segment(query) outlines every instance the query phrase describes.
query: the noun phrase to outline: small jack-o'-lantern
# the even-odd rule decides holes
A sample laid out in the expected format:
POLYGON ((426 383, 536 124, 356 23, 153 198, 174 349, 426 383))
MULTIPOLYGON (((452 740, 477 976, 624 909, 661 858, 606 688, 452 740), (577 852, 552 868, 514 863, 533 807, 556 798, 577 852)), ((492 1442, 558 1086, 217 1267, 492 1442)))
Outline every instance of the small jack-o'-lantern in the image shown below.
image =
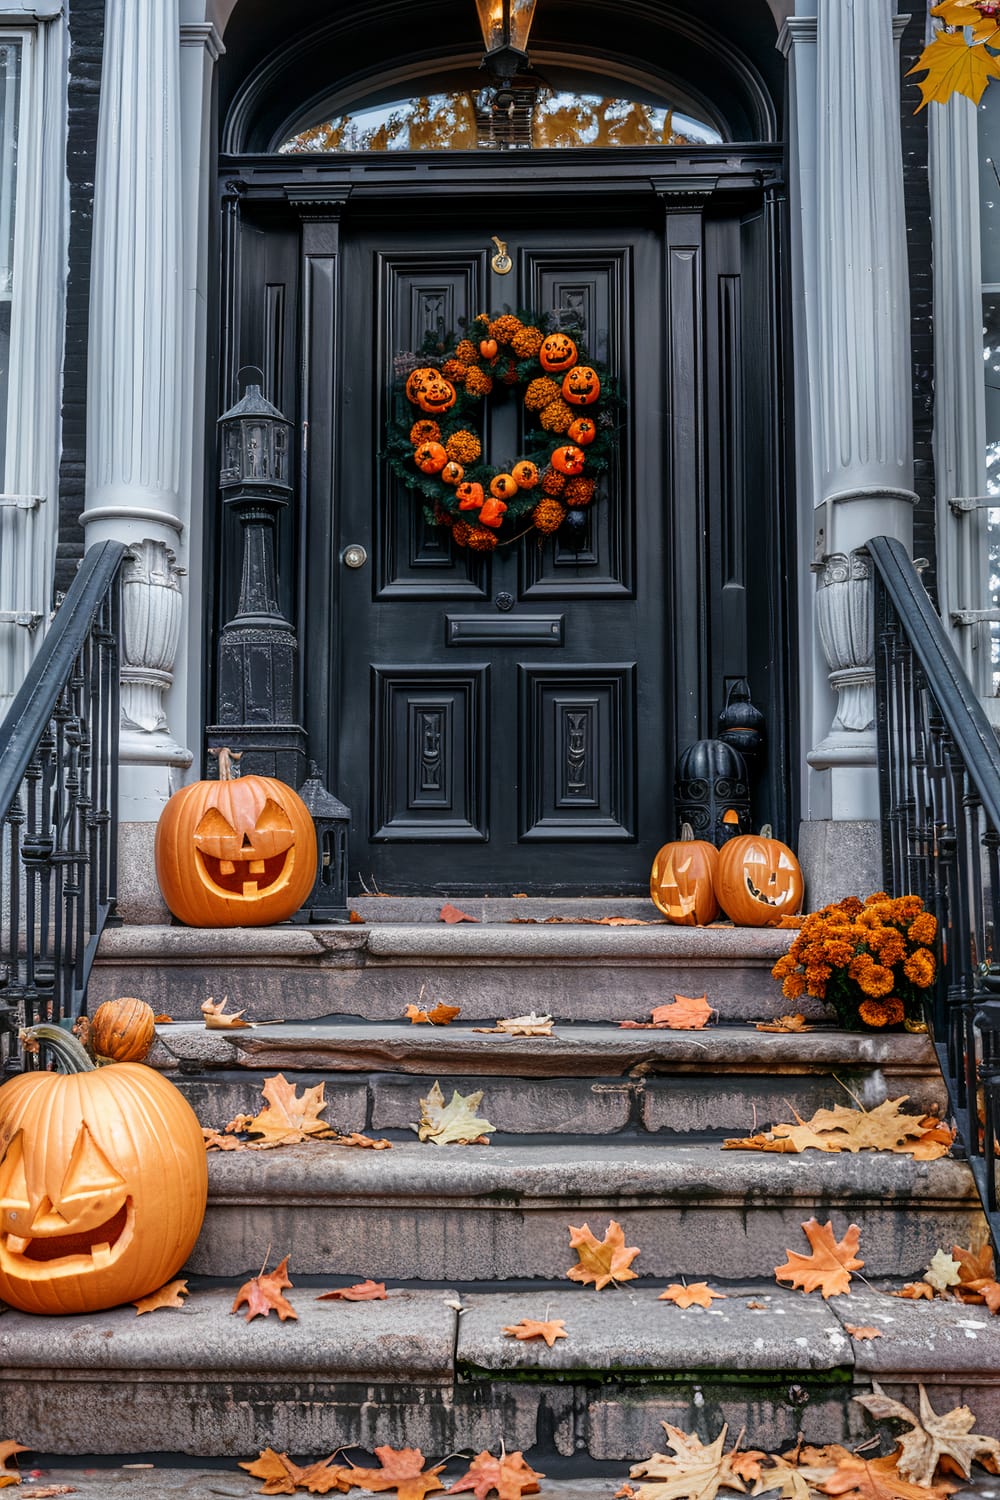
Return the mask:
POLYGON ((51 1048, 62 1072, 36 1071, 20 1075, 0 1088, 0 1300, 31 1314, 78 1314, 96 1311, 148 1295, 176 1275, 191 1252, 203 1221, 207 1195, 207 1165, 201 1129, 193 1110, 173 1084, 144 1064, 125 1062, 95 1069, 77 1039, 55 1026, 39 1026, 27 1036, 51 1048))
POLYGON ((567 445, 555 449, 551 456, 551 464, 559 473, 569 476, 575 476, 580 474, 584 468, 585 456, 581 449, 573 445, 567 445))
POLYGON ((419 393, 425 385, 433 381, 441 379, 440 371, 433 367, 418 367, 411 372, 406 381, 405 392, 408 400, 412 403, 417 404, 419 393))
POLYGON ((421 444, 416 450, 414 456, 414 461, 416 465, 422 472, 430 474, 441 472, 448 462, 446 450, 441 443, 433 441, 421 444))
POLYGON ((314 823, 297 792, 279 780, 258 775, 232 779, 229 751, 219 751, 219 781, 201 781, 180 789, 170 798, 158 821, 155 844, 156 873, 164 899, 171 912, 186 924, 198 927, 267 925, 285 920, 296 912, 313 887, 317 865, 317 847, 314 823))
POLYGON ((477 518, 482 525, 498 528, 502 523, 503 516, 507 510, 507 505, 499 498, 491 496, 485 500, 477 518))
POLYGON ((559 372, 567 369, 576 362, 578 353, 576 343, 564 333, 552 333, 544 339, 539 352, 539 359, 543 369, 549 372, 559 372))
POLYGON ((599 398, 601 389, 600 379, 592 366, 578 365, 568 371, 564 378, 562 385, 563 398, 569 405, 582 406, 591 404, 599 398))
POLYGON ((441 479, 446 483, 450 485, 457 485, 462 482, 464 475, 464 469, 462 465, 454 461, 448 461, 441 470, 441 479))
POLYGON ((435 378, 426 381, 418 387, 416 395, 416 404, 425 412, 436 414, 444 412, 452 407, 456 400, 456 391, 454 386, 442 376, 436 374, 435 378))
POLYGON ((777 925, 783 917, 800 912, 804 889, 802 873, 793 851, 786 845, 772 838, 770 826, 766 824, 759 835, 743 835, 726 841, 720 849, 716 891, 723 909, 736 925, 760 926, 777 925))
POLYGON ((511 473, 501 473, 496 475, 491 479, 489 487, 491 495, 497 499, 505 501, 510 500, 517 492, 519 485, 511 473))
POLYGON ((679 841, 666 844, 658 852, 653 863, 650 880, 650 893, 653 903, 671 922, 680 925, 706 925, 718 916, 720 907, 714 890, 718 863, 718 852, 714 845, 694 838, 690 825, 683 824, 679 841))
POLYGON ((477 509, 483 505, 485 495, 483 487, 480 483, 472 481, 464 481, 458 485, 455 492, 461 510, 477 509))
POLYGON ((583 447, 592 443, 596 435, 596 426, 593 420, 587 417, 581 417, 575 419, 568 428, 567 435, 571 442, 583 447))
POLYGON ((529 460, 522 460, 515 464, 511 472, 516 484, 519 489, 532 489, 539 483, 539 474, 537 466, 529 460))

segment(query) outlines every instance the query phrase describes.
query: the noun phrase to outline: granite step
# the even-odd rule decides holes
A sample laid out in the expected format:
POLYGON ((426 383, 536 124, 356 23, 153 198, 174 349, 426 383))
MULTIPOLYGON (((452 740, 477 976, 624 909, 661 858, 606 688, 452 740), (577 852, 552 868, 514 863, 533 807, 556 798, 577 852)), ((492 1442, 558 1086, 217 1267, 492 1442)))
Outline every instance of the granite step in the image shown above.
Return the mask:
MULTIPOLYGON (((257 1020, 309 1021, 333 1014, 395 1023, 408 1004, 420 998, 460 1005, 464 1019, 487 1022, 533 1010, 564 1020, 640 1019, 676 993, 707 994, 724 1020, 749 1020, 777 1016, 789 1008, 769 970, 793 939, 793 932, 720 926, 698 929, 660 924, 616 927, 521 922, 510 924, 381 923, 330 927, 283 926, 258 929, 193 929, 163 926, 125 926, 103 933, 90 985, 90 1007, 117 995, 134 994, 177 1020, 196 1020, 204 997, 229 995, 231 1009, 245 1008, 257 1020)), ((818 1020, 828 1015, 818 1001, 797 1002, 795 1006, 818 1020)))
POLYGON ((274 1316, 249 1324, 231 1312, 236 1284, 194 1285, 184 1307, 137 1319, 131 1306, 85 1316, 43 1319, 8 1310, 0 1315, 0 1427, 47 1454, 184 1454, 238 1460, 267 1445, 298 1455, 326 1455, 339 1447, 420 1446, 428 1456, 519 1447, 543 1471, 626 1465, 662 1446, 661 1420, 714 1438, 723 1420, 757 1447, 776 1448, 803 1436, 814 1443, 863 1440, 873 1430, 865 1413, 849 1399, 876 1378, 897 1398, 913 1403, 921 1381, 938 1411, 968 1401, 982 1431, 1000 1430, 1000 1321, 979 1308, 944 1302, 921 1307, 901 1303, 875 1288, 830 1301, 786 1291, 771 1281, 712 1282, 727 1300, 685 1310, 657 1301, 663 1283, 634 1283, 597 1294, 559 1284, 537 1290, 390 1287, 386 1301, 352 1304, 314 1300, 340 1278, 297 1278, 293 1262, 290 1300, 299 1318, 280 1324, 274 1316), (505 1339, 500 1331, 526 1317, 562 1319, 568 1335, 552 1348, 505 1339), (859 1343, 844 1331, 846 1322, 879 1326, 883 1338, 859 1343))
POLYGON ((800 1226, 809 1216, 833 1220, 838 1235, 853 1221, 860 1226, 867 1275, 912 1279, 922 1271, 939 1245, 971 1244, 985 1229, 968 1164, 949 1158, 927 1163, 885 1153, 773 1155, 721 1150, 717 1141, 683 1145, 532 1137, 530 1142, 447 1147, 405 1142, 378 1153, 319 1143, 269 1151, 214 1154, 209 1158, 209 1203, 205 1224, 188 1264, 193 1273, 231 1276, 257 1272, 267 1250, 286 1254, 302 1273, 326 1272, 379 1279, 484 1281, 562 1277, 572 1262, 567 1225, 586 1222, 601 1237, 611 1216, 622 1222, 628 1242, 642 1247, 635 1268, 641 1277, 770 1276, 790 1247, 806 1249, 800 1226))
POLYGON ((420 1117, 420 1099, 434 1079, 465 1094, 482 1088, 486 1115, 501 1133, 604 1135, 628 1131, 688 1134, 710 1131, 745 1133, 778 1120, 853 1100, 870 1109, 888 1097, 909 1096, 911 1109, 945 1111, 945 1090, 929 1039, 922 1035, 855 1033, 822 1028, 802 1034, 765 1033, 748 1026, 714 1026, 703 1032, 635 1031, 597 1024, 563 1023, 547 1038, 488 1034, 457 1022, 445 1027, 391 1023, 355 1023, 331 1020, 213 1033, 196 1023, 161 1026, 150 1061, 183 1089, 204 1124, 219 1127, 236 1115, 260 1108, 263 1076, 284 1071, 299 1089, 325 1083, 328 1118, 342 1130, 403 1130, 420 1117))

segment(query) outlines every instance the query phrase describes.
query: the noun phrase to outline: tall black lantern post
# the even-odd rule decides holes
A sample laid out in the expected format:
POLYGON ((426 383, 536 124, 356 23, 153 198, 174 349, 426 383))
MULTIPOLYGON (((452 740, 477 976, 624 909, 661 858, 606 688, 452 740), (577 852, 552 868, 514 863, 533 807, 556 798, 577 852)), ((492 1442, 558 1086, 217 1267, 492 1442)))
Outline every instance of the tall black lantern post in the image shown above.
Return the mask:
POLYGON ((291 423, 264 397, 260 384, 248 384, 242 399, 219 419, 221 461, 219 482, 224 504, 239 520, 242 556, 240 590, 236 614, 223 628, 219 642, 216 722, 206 731, 210 749, 225 745, 243 753, 242 772, 274 776, 297 788, 306 774, 306 735, 297 721, 297 644, 294 626, 282 615, 277 598, 276 531, 279 517, 291 501, 290 450, 291 423))

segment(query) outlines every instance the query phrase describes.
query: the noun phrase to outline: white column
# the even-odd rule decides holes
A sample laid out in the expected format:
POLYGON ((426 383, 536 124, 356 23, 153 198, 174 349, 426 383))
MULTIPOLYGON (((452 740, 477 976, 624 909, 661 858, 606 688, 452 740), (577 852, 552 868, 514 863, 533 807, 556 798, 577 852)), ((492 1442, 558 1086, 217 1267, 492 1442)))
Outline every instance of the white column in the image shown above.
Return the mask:
POLYGON ((817 17, 815 248, 816 362, 812 401, 812 437, 816 450, 818 552, 817 624, 839 703, 831 728, 808 757, 811 766, 830 771, 830 811, 835 820, 877 819, 872 646, 867 620, 868 566, 856 553, 871 536, 887 533, 911 545, 913 490, 908 274, 899 119, 898 21, 894 24, 892 0, 818 0, 817 17))
POLYGON ((179 80, 178 0, 136 5, 133 0, 107 0, 97 153, 89 340, 86 526, 88 546, 111 537, 131 544, 125 567, 124 640, 121 752, 121 808, 123 821, 153 821, 191 755, 167 724, 165 696, 170 687, 181 622, 180 547, 190 506, 190 475, 182 461, 185 436, 182 342, 181 122, 179 80))

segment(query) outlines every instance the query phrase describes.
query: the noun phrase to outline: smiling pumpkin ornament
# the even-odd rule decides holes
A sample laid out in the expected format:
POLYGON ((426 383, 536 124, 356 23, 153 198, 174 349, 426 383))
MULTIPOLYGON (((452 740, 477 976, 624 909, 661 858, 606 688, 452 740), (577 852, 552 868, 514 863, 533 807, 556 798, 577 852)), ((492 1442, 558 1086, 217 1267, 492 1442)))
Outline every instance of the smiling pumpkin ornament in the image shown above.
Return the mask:
POLYGON ((286 920, 299 909, 314 884, 318 860, 315 829, 308 810, 293 789, 277 779, 259 776, 233 777, 230 751, 219 750, 219 781, 202 781, 180 789, 169 800, 157 824, 155 848, 156 873, 166 905, 182 922, 195 927, 268 925, 286 920))
POLYGON ((759 835, 749 834, 727 840, 720 849, 716 890, 722 908, 736 925, 761 926, 777 926, 782 917, 795 915, 801 911, 804 889, 803 875, 795 855, 789 847, 771 836, 771 826, 765 825, 759 835))
POLYGON ((566 373, 562 385, 563 398, 570 406, 582 406, 589 405, 597 401, 601 392, 601 383, 596 371, 589 365, 576 365, 566 373))
POLYGON ((185 1263, 199 1234, 207 1200, 207 1165, 201 1129, 193 1110, 171 1082, 141 1063, 119 1063, 96 1069, 75 1037, 57 1027, 43 1025, 23 1035, 50 1048, 62 1072, 36 1071, 22 1074, 0 1087, 0 1300, 31 1314, 76 1314, 97 1311, 148 1295, 173 1277, 185 1263))

